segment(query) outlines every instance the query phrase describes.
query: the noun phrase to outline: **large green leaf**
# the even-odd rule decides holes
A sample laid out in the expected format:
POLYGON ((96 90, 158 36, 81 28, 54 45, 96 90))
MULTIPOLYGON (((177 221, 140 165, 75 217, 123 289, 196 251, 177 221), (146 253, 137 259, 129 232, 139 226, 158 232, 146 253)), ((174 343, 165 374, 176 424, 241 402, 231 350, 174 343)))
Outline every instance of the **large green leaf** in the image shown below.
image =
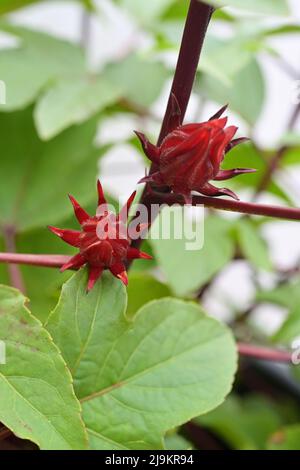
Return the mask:
POLYGON ((271 450, 300 450, 300 424, 288 426, 278 431, 271 436, 269 440, 268 449, 271 450))
POLYGON ((15 36, 21 40, 21 45, 16 48, 5 49, 0 51, 0 66, 1 80, 5 82, 6 86, 6 104, 0 106, 1 111, 6 112, 23 108, 31 104, 44 87, 54 80, 61 77, 68 77, 71 83, 76 76, 84 72, 84 61, 82 52, 79 47, 42 33, 33 31, 20 27, 5 23, 0 23, 0 29, 15 36))
MULTIPOLYGON (((222 269, 232 258, 234 251, 234 246, 233 241, 229 233, 230 223, 224 219, 216 217, 210 216, 205 218, 204 223, 204 245, 196 250, 188 250, 187 247, 189 240, 184 236, 176 238, 175 233, 171 224, 170 239, 164 239, 160 237, 151 237, 150 241, 159 264, 166 277, 167 282, 176 295, 183 296, 191 294, 200 288, 222 269)), ((153 226, 151 233, 154 234, 158 226, 163 226, 168 219, 170 211, 167 207, 162 212, 153 226)))
POLYGON ((166 80, 170 74, 164 65, 160 62, 150 60, 137 55, 130 55, 121 62, 109 64, 103 72, 103 78, 119 88, 122 92, 124 98, 138 105, 146 107, 150 106, 159 96, 166 80))
POLYGON ((67 196, 70 191, 83 204, 88 204, 95 195, 94 185, 98 159, 102 152, 94 148, 93 141, 97 124, 96 120, 90 121, 79 127, 73 127, 47 143, 43 143, 37 136, 32 119, 32 109, 14 113, 0 113, 0 135, 2 156, 0 162, 1 185, 0 190, 0 225, 13 225, 19 233, 29 229, 50 224, 55 224, 71 213, 71 208, 67 196))
POLYGON ((0 366, 0 421, 15 433, 19 437, 33 441, 42 449, 83 449, 87 447, 86 433, 80 414, 80 407, 73 390, 71 376, 58 350, 54 344, 49 334, 31 314, 25 306, 26 299, 16 290, 0 285, 0 336, 6 347, 6 364, 0 366))
POLYGON ((206 316, 199 307, 195 304, 169 298, 151 302, 139 310, 133 321, 126 320, 126 291, 120 282, 106 273, 90 294, 86 295, 87 273, 82 270, 64 285, 59 303, 49 320, 48 327, 74 376, 75 389, 83 408, 83 417, 89 432, 91 447, 97 449, 157 449, 163 447, 163 437, 166 431, 212 409, 222 402, 231 387, 236 367, 236 350, 231 333, 226 327, 215 320, 206 316))
POLYGON ((227 6, 234 7, 251 12, 260 14, 275 15, 288 15, 289 11, 288 5, 286 0, 208 0, 203 0, 210 4, 214 4, 215 6, 220 7, 227 6))
POLYGON ((86 76, 69 79, 64 79, 57 81, 55 85, 48 90, 38 101, 35 111, 35 120, 40 137, 44 139, 49 139, 73 124, 79 124, 101 111, 107 106, 114 103, 121 95, 121 87, 111 83, 100 76, 86 76))

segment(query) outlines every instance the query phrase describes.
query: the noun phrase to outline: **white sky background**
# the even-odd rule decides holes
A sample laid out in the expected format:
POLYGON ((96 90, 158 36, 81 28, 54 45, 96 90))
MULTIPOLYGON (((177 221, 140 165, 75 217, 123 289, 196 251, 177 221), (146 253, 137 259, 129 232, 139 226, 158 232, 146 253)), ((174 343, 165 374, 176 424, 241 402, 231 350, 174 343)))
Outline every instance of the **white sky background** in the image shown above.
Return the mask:
MULTIPOLYGON (((111 4, 109 0, 95 0, 106 16, 92 21, 89 49, 89 59, 92 67, 101 65, 112 58, 122 57, 138 45, 147 44, 148 38, 140 32, 132 19, 124 13, 120 13, 111 4)), ((286 127, 292 110, 292 82, 285 72, 281 70, 272 58, 263 55, 260 60, 266 79, 267 96, 262 115, 255 129, 255 138, 261 146, 275 146, 286 127)), ((72 3, 52 0, 44 4, 32 6, 11 15, 14 21, 76 42, 80 41, 82 14, 81 6, 72 3)), ((250 279, 251 274, 244 263, 239 262, 227 269, 226 275, 220 277, 213 292, 206 300, 207 306, 211 312, 225 316, 227 311, 224 299, 237 307, 245 305, 245 300, 251 301, 253 289, 250 279)), ((139 157, 133 153, 131 148, 120 146, 105 161, 102 168, 102 181, 115 195, 127 197, 132 191, 137 181, 144 173, 144 167, 139 157), (122 167, 124 174, 119 173, 122 167)), ((286 222, 268 224, 265 229, 265 235, 271 245, 272 257, 281 268, 288 268, 294 265, 296 260, 300 258, 300 224, 286 222)), ((299 70, 300 79, 300 37, 295 35, 277 37, 272 42, 295 70, 299 70)), ((136 128, 137 123, 127 118, 118 120, 117 124, 109 123, 100 133, 100 139, 111 139, 112 128, 121 138, 136 128)), ((293 196, 295 204, 300 206, 300 167, 298 172, 293 171, 288 182, 289 191, 293 196)), ((277 322, 279 313, 268 308, 259 317, 263 324, 277 322)), ((293 23, 300 23, 300 0, 289 0, 293 14, 293 23)), ((158 115, 163 113, 167 94, 167 90, 153 108, 158 115)), ((193 119, 196 105, 192 99, 186 120, 193 119)), ((206 105, 205 114, 216 108, 214 103, 206 105)), ((158 127, 153 126, 150 131, 158 133, 158 127)), ((230 115, 237 122, 238 117, 230 115)), ((270 202, 265 197, 262 202, 270 202)), ((297 127, 300 132, 300 119, 297 127)), ((286 181, 286 174, 281 181, 286 181)), ((244 127, 241 122, 241 132, 244 127)))

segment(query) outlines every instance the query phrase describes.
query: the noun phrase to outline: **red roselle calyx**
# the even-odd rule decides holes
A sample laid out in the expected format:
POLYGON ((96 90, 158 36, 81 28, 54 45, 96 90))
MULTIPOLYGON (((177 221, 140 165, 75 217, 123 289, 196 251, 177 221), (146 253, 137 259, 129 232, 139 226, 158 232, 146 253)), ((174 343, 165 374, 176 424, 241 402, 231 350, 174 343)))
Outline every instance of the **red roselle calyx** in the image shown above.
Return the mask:
POLYGON ((182 195, 187 203, 191 203, 191 192, 196 191, 207 196, 219 196, 226 195, 238 200, 237 195, 228 189, 215 187, 208 181, 213 180, 217 181, 226 180, 241 174, 254 172, 254 169, 244 169, 238 168, 230 170, 222 170, 220 167, 225 155, 235 146, 249 139, 243 138, 233 139, 238 128, 234 126, 227 126, 227 117, 220 118, 228 106, 221 108, 208 122, 180 125, 180 118, 181 112, 176 98, 173 94, 172 101, 172 111, 170 119, 171 130, 158 147, 150 143, 144 134, 136 132, 146 155, 155 166, 155 170, 149 175, 140 180, 140 182, 154 183, 156 187, 167 186, 175 193, 182 195))
MULTIPOLYGON (((151 256, 136 249, 130 246, 131 240, 128 233, 127 222, 129 211, 135 196, 135 192, 131 195, 127 202, 118 215, 116 215, 108 210, 107 202, 104 196, 100 180, 97 184, 98 194, 98 204, 97 215, 92 217, 84 210, 72 196, 69 196, 74 209, 75 215, 82 228, 82 231, 65 230, 50 226, 48 228, 55 234, 70 245, 79 249, 79 253, 70 259, 67 263, 62 266, 61 271, 69 269, 78 269, 86 264, 89 268, 89 277, 87 290, 90 291, 102 274, 104 269, 109 269, 113 275, 120 279, 127 286, 128 281, 125 264, 127 260, 142 258, 151 260, 151 256)), ((141 231, 145 228, 140 225, 137 230, 141 231)))

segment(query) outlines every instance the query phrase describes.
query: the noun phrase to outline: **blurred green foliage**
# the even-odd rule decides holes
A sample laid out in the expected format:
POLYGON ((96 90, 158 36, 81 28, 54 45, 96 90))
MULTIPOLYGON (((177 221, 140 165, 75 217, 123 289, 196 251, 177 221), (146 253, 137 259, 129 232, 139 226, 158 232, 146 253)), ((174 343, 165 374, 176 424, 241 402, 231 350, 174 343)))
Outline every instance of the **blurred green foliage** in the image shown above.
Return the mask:
MULTIPOLYGON (((174 71, 174 61, 169 58, 177 55, 188 5, 188 0, 114 0, 115 6, 125 12, 148 40, 146 46, 140 46, 137 38, 134 48, 93 69, 88 65, 87 51, 77 44, 15 24, 7 14, 39 1, 3 0, 0 4, 0 31, 15 40, 14 46, 0 48, 0 79, 6 83, 7 102, 0 105, 0 139, 1 147, 0 170, 0 251, 6 251, 5 234, 8 228, 14 227, 16 251, 32 253, 73 254, 75 250, 68 247, 46 230, 48 224, 76 228, 67 196, 69 192, 93 213, 95 202, 95 181, 98 175, 98 162, 115 143, 108 146, 97 138, 99 128, 108 118, 113 119, 121 114, 134 118, 140 129, 147 128, 154 134, 158 133, 161 114, 156 105, 167 90, 174 71)), ((193 251, 186 251, 186 238, 166 240, 156 238, 145 242, 145 251, 153 253, 155 260, 134 265, 129 278, 127 319, 132 319, 138 310, 152 300, 156 306, 164 297, 190 298, 195 309, 203 290, 213 285, 217 277, 237 259, 242 259, 253 271, 255 294, 252 300, 257 306, 266 304, 281 305, 286 311, 286 318, 274 336, 267 340, 272 344, 288 346, 300 335, 300 315, 299 274, 296 270, 277 282, 268 291, 259 283, 260 275, 275 274, 277 269, 263 234, 266 221, 237 216, 233 218, 209 212, 204 223, 204 248, 193 251)), ((237 9, 216 9, 209 29, 197 75, 193 96, 196 104, 196 121, 209 118, 203 112, 207 101, 217 107, 226 103, 252 136, 262 114, 267 93, 267 85, 260 59, 265 55, 280 61, 280 53, 269 39, 299 33, 300 27, 289 15, 287 2, 282 0, 214 0, 215 6, 231 6, 237 9), (276 15, 276 26, 270 27, 268 15, 276 15), (226 38, 218 34, 224 27, 228 31, 226 38), (257 13, 249 17, 245 12, 257 13)), ((282 404, 260 395, 248 396, 232 395, 214 411, 195 419, 195 423, 218 436, 231 449, 299 449, 299 415, 292 409, 295 419, 291 421, 282 404)), ((44 324, 58 300, 63 282, 70 277, 69 272, 61 275, 57 270, 24 266, 21 269, 32 314, 44 324)), ((230 182, 230 187, 252 198, 278 148, 260 148, 254 140, 231 151, 224 162, 224 169, 235 167, 257 168, 257 173, 244 175, 230 182)), ((294 129, 290 129, 277 139, 285 150, 279 171, 292 170, 300 165, 300 134, 294 129)), ((275 171, 263 192, 283 204, 292 205, 292 196, 275 171)), ((179 428, 165 437, 166 448, 179 450, 193 447, 179 428)), ((261 340, 248 317, 246 304, 244 313, 232 310, 234 320, 238 312, 239 323, 244 321, 246 336, 256 341, 261 340)), ((103 22, 106 14, 90 0, 79 1, 97 21, 98 14, 103 22)), ((0 263, 0 284, 10 284, 8 268, 0 263)), ((130 135, 122 140, 141 152, 137 140, 130 135)), ((83 341, 90 338, 84 314, 81 319, 87 334, 83 341)), ((164 210, 156 223, 162 222, 168 210, 164 210)), ((147 306, 146 313, 151 321, 151 308, 147 306)), ((175 308, 180 329, 180 311, 175 308)), ((123 317, 118 325, 123 328, 123 317)), ((237 326, 233 320, 233 332, 237 326)))

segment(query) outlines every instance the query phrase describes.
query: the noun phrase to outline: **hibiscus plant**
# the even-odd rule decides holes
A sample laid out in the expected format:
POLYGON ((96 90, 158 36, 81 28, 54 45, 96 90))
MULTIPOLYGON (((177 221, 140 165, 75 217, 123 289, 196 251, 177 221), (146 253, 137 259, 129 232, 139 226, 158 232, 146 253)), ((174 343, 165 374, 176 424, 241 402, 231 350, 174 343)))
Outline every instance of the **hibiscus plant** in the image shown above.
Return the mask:
POLYGON ((299 236, 300 209, 282 175, 300 163, 300 140, 296 130, 300 109, 300 96, 291 98, 291 118, 277 148, 264 147, 256 137, 257 123, 263 108, 268 84, 261 65, 264 58, 275 63, 295 90, 299 74, 271 41, 293 34, 299 42, 299 24, 291 17, 286 0, 162 0, 158 2, 126 1, 74 1, 69 4, 82 15, 81 45, 22 25, 22 7, 43 12, 49 2, 8 0, 0 4, 0 33, 14 43, 0 48, 0 179, 0 449, 95 450, 300 449, 299 374, 300 299, 299 292, 299 262, 294 255, 291 265, 283 269, 272 255, 266 235, 269 228, 287 223, 292 240, 299 236), (114 13, 135 21, 133 42, 97 68, 87 64, 89 51, 107 47, 92 36, 92 23, 109 21, 107 3, 114 13), (122 179, 127 188, 127 199, 119 206, 112 175, 122 179), (247 298, 241 292, 243 269, 247 269, 251 293, 247 298), (274 316, 281 307, 281 323, 276 325, 263 313, 266 303, 274 316), (119 161, 109 178, 104 168, 116 155, 119 161), (188 225, 200 238, 194 246, 185 229, 188 225), (280 362, 291 386, 287 386, 274 365, 280 362), (118 135, 120 121, 131 127, 126 137, 118 135), (141 32, 149 39, 146 46, 137 39, 141 32), (229 271, 237 268, 238 276, 233 282, 229 271), (67 199, 68 193, 75 216, 74 220, 67 199), (161 227, 168 227, 167 237, 162 235, 161 227), (167 109, 160 115, 158 102, 167 109), (122 160, 126 150, 131 158, 122 160))

